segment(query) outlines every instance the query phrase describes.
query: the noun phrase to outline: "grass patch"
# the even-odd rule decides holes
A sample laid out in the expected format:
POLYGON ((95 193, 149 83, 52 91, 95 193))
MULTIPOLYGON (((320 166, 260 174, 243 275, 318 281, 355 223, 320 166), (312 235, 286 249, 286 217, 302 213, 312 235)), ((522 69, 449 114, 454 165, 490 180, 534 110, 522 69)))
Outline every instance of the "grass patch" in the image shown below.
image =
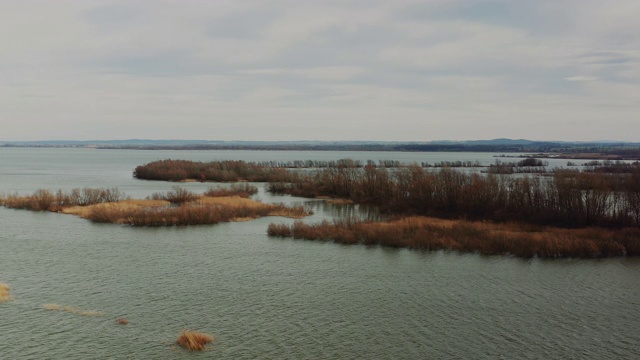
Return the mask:
POLYGON ((177 343, 184 348, 191 351, 199 351, 204 350, 207 344, 213 342, 214 338, 210 335, 205 333, 200 332, 191 330, 183 330, 180 334, 177 339, 177 343))
POLYGON ((0 283, 0 303, 5 302, 11 301, 13 299, 10 293, 10 288, 7 284, 3 283, 0 283))

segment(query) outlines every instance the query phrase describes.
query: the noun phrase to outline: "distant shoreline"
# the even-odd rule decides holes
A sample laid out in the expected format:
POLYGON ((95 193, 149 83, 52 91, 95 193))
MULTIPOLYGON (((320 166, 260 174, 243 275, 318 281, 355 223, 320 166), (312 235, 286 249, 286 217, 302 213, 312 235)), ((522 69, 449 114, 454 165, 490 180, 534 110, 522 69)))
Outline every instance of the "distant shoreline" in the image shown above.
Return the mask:
POLYGON ((567 159, 616 160, 640 160, 640 143, 626 142, 553 142, 503 139, 470 141, 406 142, 321 141, 216 141, 176 140, 135 140, 94 141, 26 141, 0 142, 0 148, 73 148, 123 150, 192 150, 288 151, 352 151, 427 152, 483 152, 513 154, 530 154, 539 157, 567 159))

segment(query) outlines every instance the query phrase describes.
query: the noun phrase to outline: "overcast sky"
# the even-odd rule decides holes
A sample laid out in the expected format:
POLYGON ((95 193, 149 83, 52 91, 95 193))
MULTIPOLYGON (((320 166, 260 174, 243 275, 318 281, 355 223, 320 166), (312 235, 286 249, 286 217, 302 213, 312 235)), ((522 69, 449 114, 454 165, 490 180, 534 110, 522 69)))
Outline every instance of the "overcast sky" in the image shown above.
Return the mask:
POLYGON ((367 140, 410 141, 521 138, 536 140, 617 140, 640 141, 640 0, 524 0, 478 1, 466 0, 376 1, 372 0, 292 1, 229 0, 225 1, 0 0, 0 140, 189 139, 222 140, 367 140))

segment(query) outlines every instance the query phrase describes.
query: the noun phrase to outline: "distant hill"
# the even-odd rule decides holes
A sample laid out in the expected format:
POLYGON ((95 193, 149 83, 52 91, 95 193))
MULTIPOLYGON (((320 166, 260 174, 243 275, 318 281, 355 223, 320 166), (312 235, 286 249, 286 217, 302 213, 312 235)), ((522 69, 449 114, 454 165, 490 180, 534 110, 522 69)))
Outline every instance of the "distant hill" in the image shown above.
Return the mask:
POLYGON ((60 140, 30 141, 0 141, 0 147, 68 147, 110 149, 145 149, 149 150, 160 149, 193 150, 327 150, 354 151, 423 151, 427 152, 448 151, 522 153, 591 153, 614 154, 630 158, 640 157, 640 143, 634 142, 601 141, 587 142, 540 141, 501 138, 490 140, 477 140, 455 141, 446 140, 422 142, 346 141, 231 141, 205 140, 183 140, 173 139, 159 140, 139 139, 117 140, 90 140, 82 141, 60 140))

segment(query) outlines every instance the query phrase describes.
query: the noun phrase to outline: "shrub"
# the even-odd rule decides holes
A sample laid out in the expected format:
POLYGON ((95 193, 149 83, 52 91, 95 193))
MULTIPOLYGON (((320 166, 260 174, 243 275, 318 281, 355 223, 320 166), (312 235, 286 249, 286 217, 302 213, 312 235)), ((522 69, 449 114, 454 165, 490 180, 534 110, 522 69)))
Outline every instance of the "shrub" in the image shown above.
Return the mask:
POLYGON ((10 293, 10 288, 7 284, 1 283, 0 284, 0 303, 5 302, 7 302, 13 299, 10 293))
POLYGON ((179 335, 177 339, 177 343, 184 348, 191 351, 200 351, 205 349, 206 344, 213 342, 214 338, 210 335, 205 333, 200 332, 191 330, 183 330, 179 335))
POLYGON ((258 192, 258 188, 252 185, 245 183, 240 184, 234 184, 229 187, 219 187, 215 188, 211 187, 204 193, 205 196, 214 197, 237 196, 247 198, 257 193, 258 192))

